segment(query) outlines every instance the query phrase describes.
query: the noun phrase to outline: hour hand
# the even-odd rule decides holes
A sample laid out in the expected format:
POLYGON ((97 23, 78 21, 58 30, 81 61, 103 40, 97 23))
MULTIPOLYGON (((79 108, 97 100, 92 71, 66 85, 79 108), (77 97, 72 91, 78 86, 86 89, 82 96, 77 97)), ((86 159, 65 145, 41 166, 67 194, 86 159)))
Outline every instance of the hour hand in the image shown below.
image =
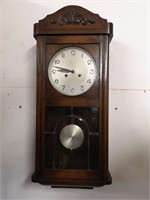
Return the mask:
POLYGON ((56 66, 52 66, 58 69, 57 71, 64 73, 74 73, 74 70, 69 70, 69 69, 56 66))

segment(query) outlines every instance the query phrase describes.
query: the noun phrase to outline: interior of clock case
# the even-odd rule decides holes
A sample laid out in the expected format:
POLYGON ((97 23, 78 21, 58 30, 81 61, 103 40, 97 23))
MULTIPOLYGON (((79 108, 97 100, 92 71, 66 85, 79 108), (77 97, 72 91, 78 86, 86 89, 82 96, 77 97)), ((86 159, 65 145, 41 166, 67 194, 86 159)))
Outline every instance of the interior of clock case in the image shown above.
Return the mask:
POLYGON ((99 145, 98 122, 98 107, 56 107, 46 106, 45 118, 48 120, 45 120, 45 132, 44 137, 45 145, 44 143, 45 152, 45 167, 51 169, 71 169, 94 170, 98 169, 99 160, 98 149, 99 145), (84 135, 84 140, 81 146, 75 149, 71 149, 65 148, 62 144, 60 140, 60 133, 63 127, 69 124, 75 124, 80 127, 83 131, 84 135))

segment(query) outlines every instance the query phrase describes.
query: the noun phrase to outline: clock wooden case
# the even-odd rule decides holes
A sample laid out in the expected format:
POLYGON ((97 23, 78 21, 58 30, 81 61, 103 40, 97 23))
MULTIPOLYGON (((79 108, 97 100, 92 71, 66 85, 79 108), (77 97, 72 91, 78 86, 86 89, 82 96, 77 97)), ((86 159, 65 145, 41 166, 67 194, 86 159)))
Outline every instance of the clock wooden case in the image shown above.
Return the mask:
POLYGON ((37 42, 37 90, 36 133, 36 156, 35 171, 32 177, 32 182, 38 182, 42 184, 48 184, 54 187, 79 187, 90 188, 111 184, 111 177, 108 168, 108 102, 109 46, 113 33, 113 25, 98 15, 78 6, 67 6, 54 13, 47 16, 34 25, 34 36, 37 42))

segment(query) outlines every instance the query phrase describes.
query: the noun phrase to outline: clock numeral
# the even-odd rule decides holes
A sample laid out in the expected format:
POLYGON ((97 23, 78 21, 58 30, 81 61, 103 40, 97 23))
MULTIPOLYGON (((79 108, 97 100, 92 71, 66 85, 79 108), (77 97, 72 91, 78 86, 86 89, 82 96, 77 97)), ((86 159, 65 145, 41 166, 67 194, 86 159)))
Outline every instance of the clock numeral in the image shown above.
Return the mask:
POLYGON ((83 52, 81 55, 82 59, 83 57, 83 52))
POLYGON ((81 86, 80 89, 82 92, 84 90, 84 86, 81 86))
POLYGON ((65 85, 62 85, 62 90, 64 90, 65 89, 65 85))
POLYGON ((94 69, 90 69, 90 74, 94 74, 94 69))
POLYGON ((54 69, 52 69, 52 73, 55 74, 56 72, 56 70, 54 69))
POLYGON ((87 64, 90 65, 91 65, 92 61, 93 60, 87 60, 87 64))
POLYGON ((76 53, 75 49, 74 51, 73 49, 71 52, 71 56, 72 54, 74 56, 76 53))
POLYGON ((90 78, 89 80, 88 78, 87 83, 92 83, 90 78))
POLYGON ((55 79, 54 83, 57 84, 59 83, 59 80, 57 79, 55 79))
POLYGON ((62 53, 62 58, 65 58, 65 53, 62 53))
POLYGON ((55 60, 55 62, 54 60, 55 64, 59 64, 60 62, 60 60, 55 60))
POLYGON ((74 93, 75 89, 73 87, 71 90, 71 93, 74 93))

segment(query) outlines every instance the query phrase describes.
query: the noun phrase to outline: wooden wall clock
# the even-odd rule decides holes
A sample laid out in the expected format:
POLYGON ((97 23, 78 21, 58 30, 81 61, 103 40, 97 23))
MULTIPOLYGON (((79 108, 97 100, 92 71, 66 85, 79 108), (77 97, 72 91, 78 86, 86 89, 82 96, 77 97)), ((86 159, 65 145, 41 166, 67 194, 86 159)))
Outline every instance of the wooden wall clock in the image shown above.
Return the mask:
POLYGON ((108 168, 108 78, 109 46, 112 36, 113 25, 98 15, 78 6, 67 6, 48 16, 34 25, 34 36, 37 41, 37 98, 36 141, 36 166, 35 172, 32 177, 32 182, 38 182, 42 184, 48 184, 55 187, 79 187, 92 188, 98 186, 102 186, 106 184, 111 184, 111 177, 108 168))

